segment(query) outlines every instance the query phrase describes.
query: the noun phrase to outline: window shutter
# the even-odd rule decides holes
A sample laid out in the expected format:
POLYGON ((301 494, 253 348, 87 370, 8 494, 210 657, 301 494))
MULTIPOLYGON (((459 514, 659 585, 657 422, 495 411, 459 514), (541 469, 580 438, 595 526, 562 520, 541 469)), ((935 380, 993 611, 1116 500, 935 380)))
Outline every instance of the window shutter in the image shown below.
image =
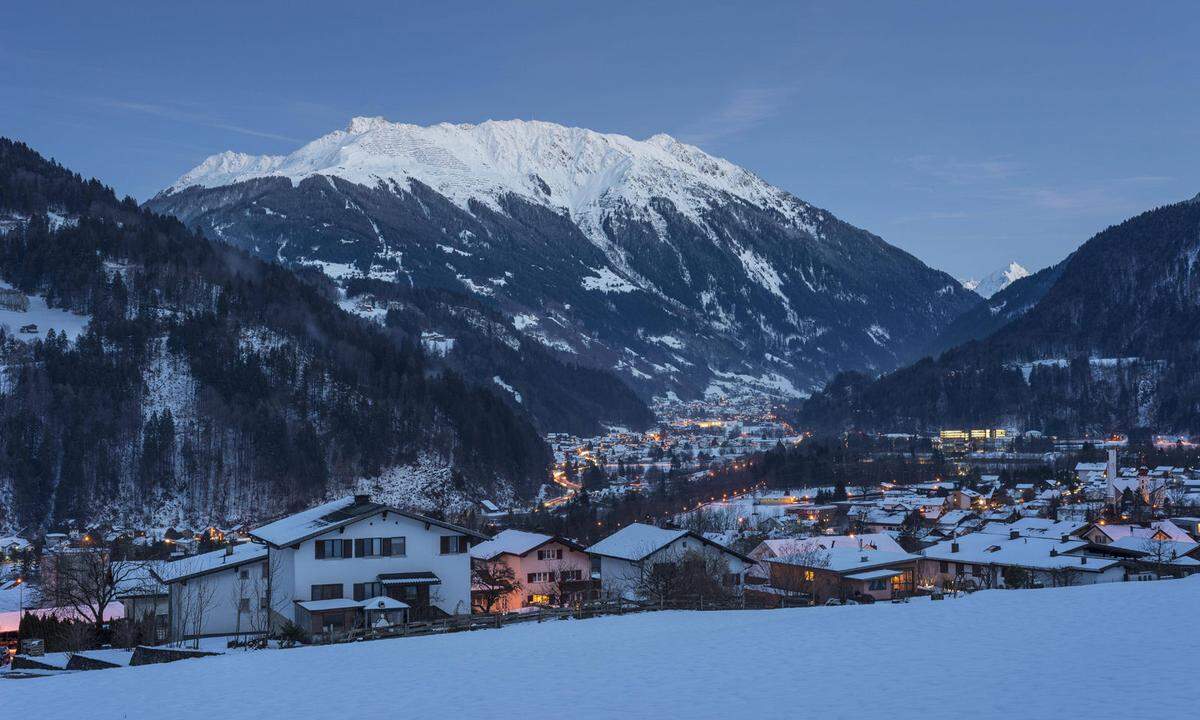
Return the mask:
POLYGON ((365 554, 365 544, 363 539, 354 539, 354 557, 363 557, 365 554))
POLYGON ((392 555, 392 538, 383 538, 381 542, 382 542, 382 546, 381 553, 383 556, 387 557, 392 555))
POLYGON ((351 540, 342 540, 342 558, 348 558, 352 557, 353 548, 353 544, 351 540))
POLYGON ((440 550, 441 554, 449 554, 449 544, 450 538, 446 536, 442 536, 440 539, 440 550))
POLYGON ((315 559, 323 559, 325 556, 325 543, 322 541, 316 541, 314 545, 315 549, 315 559))

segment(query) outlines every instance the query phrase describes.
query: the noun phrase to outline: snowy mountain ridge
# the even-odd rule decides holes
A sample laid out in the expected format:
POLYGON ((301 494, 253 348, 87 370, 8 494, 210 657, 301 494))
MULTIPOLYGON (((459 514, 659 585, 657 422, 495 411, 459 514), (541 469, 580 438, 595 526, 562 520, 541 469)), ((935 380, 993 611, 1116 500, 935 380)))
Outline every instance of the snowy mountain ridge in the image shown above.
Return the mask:
POLYGON ((229 152, 211 156, 147 203, 148 208, 178 217, 195 230, 289 267, 318 267, 356 295, 355 303, 376 307, 380 298, 398 302, 386 285, 462 293, 511 319, 512 328, 575 364, 614 371, 643 397, 729 393, 733 378, 753 378, 756 386, 784 396, 804 395, 839 369, 887 370, 912 357, 920 342, 979 300, 951 277, 733 164, 661 133, 642 140, 545 122, 516 120, 421 126, 360 117, 285 156, 254 156, 229 152), (671 347, 648 339, 674 337, 671 347))
POLYGON ((315 175, 334 176, 362 185, 402 183, 407 191, 414 179, 434 189, 466 211, 474 199, 502 211, 498 198, 510 192, 534 203, 566 213, 583 228, 598 230, 600 222, 614 211, 644 211, 652 197, 667 198, 685 215, 702 226, 701 212, 724 192, 764 209, 774 210, 798 226, 812 230, 804 215, 812 208, 741 167, 660 133, 640 142, 629 137, 540 121, 507 120, 468 124, 441 123, 429 126, 390 122, 381 117, 354 117, 345 130, 337 130, 307 144, 289 155, 250 155, 228 151, 211 156, 179 178, 165 193, 170 194, 195 186, 212 188, 264 177, 286 177, 294 183, 315 175))
POLYGON ((964 289, 973 291, 986 299, 991 297, 1017 280, 1029 276, 1031 272, 1013 260, 1007 267, 995 271, 980 279, 969 279, 960 281, 964 289))

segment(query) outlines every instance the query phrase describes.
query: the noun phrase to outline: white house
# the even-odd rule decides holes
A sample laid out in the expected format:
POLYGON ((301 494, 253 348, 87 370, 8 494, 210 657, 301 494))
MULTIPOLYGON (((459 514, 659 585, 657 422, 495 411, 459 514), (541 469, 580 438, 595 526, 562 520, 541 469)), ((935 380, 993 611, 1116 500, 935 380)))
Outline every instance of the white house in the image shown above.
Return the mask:
POLYGON ((941 542, 925 549, 919 568, 919 585, 942 588, 968 583, 978 587, 1000 588, 1010 584, 1020 570, 1028 584, 1045 586, 1076 585, 1124 581, 1126 573, 1124 565, 1116 559, 1083 554, 1089 542, 1063 535, 1057 538, 1027 536, 1014 529, 1007 535, 984 531, 970 534, 941 542))
POLYGON ((592 575, 600 579, 602 593, 610 597, 639 599, 638 586, 645 574, 657 565, 682 562, 689 556, 702 556, 725 564, 722 583, 733 592, 741 592, 746 571, 754 564, 753 559, 714 542, 692 531, 680 529, 666 529, 634 522, 587 548, 587 552, 592 558, 592 575))
POLYGON ((247 543, 167 563, 155 571, 167 589, 170 635, 172 641, 206 637, 242 634, 265 634, 268 629, 267 596, 268 575, 267 564, 267 550, 264 546, 247 543))
POLYGON ((268 552, 272 625, 293 620, 307 632, 341 632, 369 619, 362 616, 369 610, 382 612, 389 619, 399 619, 401 609, 412 619, 471 613, 471 587, 470 544, 487 537, 463 527, 370 501, 369 495, 347 496, 259 527, 249 535, 268 552))
MULTIPOLYGON (((526 606, 565 605, 587 600, 594 583, 590 576, 590 559, 583 547, 569 539, 537 533, 509 529, 501 532, 492 539, 474 546, 470 552, 475 563, 501 562, 510 567, 520 587, 507 594, 491 607, 492 611, 514 611, 526 606)), ((476 594, 482 597, 488 593, 485 587, 476 588, 476 594)), ((475 602, 476 609, 482 610, 485 603, 480 599, 475 602)))

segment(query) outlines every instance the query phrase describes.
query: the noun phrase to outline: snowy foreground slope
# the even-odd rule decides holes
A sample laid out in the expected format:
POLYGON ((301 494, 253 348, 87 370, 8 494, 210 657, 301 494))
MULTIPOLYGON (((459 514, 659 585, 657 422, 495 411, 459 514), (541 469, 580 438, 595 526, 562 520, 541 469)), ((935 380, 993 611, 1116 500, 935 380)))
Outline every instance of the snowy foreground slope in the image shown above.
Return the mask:
POLYGON ((3 682, 0 693, 10 717, 170 718, 377 718, 405 716, 449 719, 550 713, 559 718, 730 718, 861 717, 883 713, 892 718, 1070 718, 1189 717, 1200 707, 1200 681, 1185 654, 1200 643, 1194 612, 1200 607, 1200 579, 1027 591, 990 591, 960 600, 876 606, 711 613, 676 612, 516 626, 500 630, 283 651, 264 651, 155 666, 91 672, 45 679, 3 682))

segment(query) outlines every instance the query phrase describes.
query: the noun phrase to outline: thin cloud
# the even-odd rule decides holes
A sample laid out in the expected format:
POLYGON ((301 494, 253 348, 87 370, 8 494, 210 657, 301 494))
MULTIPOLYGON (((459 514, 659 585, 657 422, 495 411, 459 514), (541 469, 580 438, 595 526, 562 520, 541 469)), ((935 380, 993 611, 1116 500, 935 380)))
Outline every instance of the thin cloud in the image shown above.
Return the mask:
POLYGON ((103 99, 98 102, 107 108, 139 113, 175 121, 189 123, 250 136, 296 143, 302 142, 295 138, 275 133, 261 131, 228 122, 218 117, 160 104, 127 101, 112 99, 103 99))
POLYGON ((907 158, 904 162, 916 172, 953 185, 970 185, 1007 180, 1022 175, 1026 171, 1022 163, 1006 158, 996 158, 968 161, 930 155, 917 155, 907 158))
POLYGON ((703 143, 743 133, 756 127, 779 112, 794 93, 793 88, 748 88, 738 90, 727 102, 714 112, 693 122, 680 133, 681 138, 688 142, 703 143))
POLYGON ((892 224, 905 224, 923 222, 954 220, 965 219, 971 216, 967 213, 962 211, 932 211, 903 216, 892 220, 892 224))

